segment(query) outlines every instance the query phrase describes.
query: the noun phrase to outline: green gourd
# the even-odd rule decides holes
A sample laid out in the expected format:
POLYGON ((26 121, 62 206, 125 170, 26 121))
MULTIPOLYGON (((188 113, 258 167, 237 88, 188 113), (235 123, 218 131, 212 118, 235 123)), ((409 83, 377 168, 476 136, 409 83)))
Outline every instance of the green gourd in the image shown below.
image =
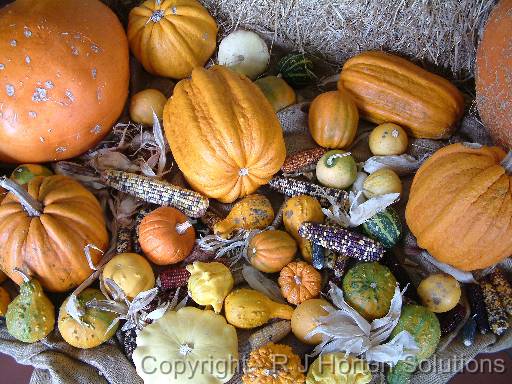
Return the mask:
POLYGON ((370 237, 380 242, 385 248, 391 248, 397 244, 401 237, 402 233, 402 222, 397 212, 393 208, 388 208, 376 214, 362 224, 363 231, 370 237))
POLYGON ((286 81, 290 85, 295 88, 299 88, 313 83, 318 78, 313 71, 313 62, 303 53, 290 53, 282 58, 278 63, 278 71, 286 81))
POLYGON ((389 310, 397 282, 396 279, 388 268, 376 262, 363 262, 357 264, 347 272, 343 279, 342 284, 346 302, 365 318, 369 321, 385 316, 389 310))
POLYGON ((435 314, 425 307, 417 305, 406 305, 402 308, 402 312, 398 323, 390 335, 390 340, 404 330, 409 332, 414 338, 419 350, 414 359, 399 361, 397 365, 388 371, 387 378, 389 384, 404 384, 408 382, 412 373, 413 373, 419 363, 433 355, 439 343, 441 334, 440 325, 439 321, 435 314))
POLYGON ((55 321, 55 309, 52 303, 44 293, 42 287, 38 281, 34 279, 30 279, 26 274, 17 269, 15 270, 23 276, 23 282, 20 286, 20 294, 9 304, 6 315, 6 323, 8 332, 14 337, 22 342, 31 343, 38 341, 44 338, 54 329, 55 321))

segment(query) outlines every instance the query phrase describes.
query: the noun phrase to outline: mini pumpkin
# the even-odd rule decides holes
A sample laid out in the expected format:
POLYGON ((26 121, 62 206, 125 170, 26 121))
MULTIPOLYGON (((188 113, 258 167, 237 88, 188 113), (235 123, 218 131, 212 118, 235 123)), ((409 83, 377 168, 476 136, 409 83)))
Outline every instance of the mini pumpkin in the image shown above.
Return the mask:
MULTIPOLYGON (((149 290, 155 286, 155 277, 150 264, 144 257, 135 253, 122 253, 113 257, 105 266, 102 273, 102 278, 104 282, 107 278, 114 281, 123 291, 128 298, 132 299, 141 292, 149 290)), ((104 285, 106 286, 108 290, 108 285, 104 285)))
MULTIPOLYGON (((108 237, 102 208, 93 194, 75 180, 67 176, 55 175, 46 177, 35 177, 27 183, 26 189, 9 180, 1 180, 0 184, 12 191, 0 202, 0 268, 17 283, 21 282, 20 276, 12 271, 16 268, 35 276, 46 290, 57 292, 65 292, 79 285, 92 273, 83 251, 86 244, 93 244, 100 249, 107 250, 108 237)), ((92 263, 98 263, 101 257, 101 253, 91 249, 92 263)))
POLYGON ((369 139, 369 147, 372 154, 377 156, 400 155, 407 151, 408 143, 408 137, 403 128, 396 124, 390 123, 384 123, 374 128, 370 134, 369 139))
POLYGON ((185 215, 178 210, 172 207, 160 207, 150 213, 144 217, 139 226, 139 243, 144 253, 150 261, 158 265, 165 265, 178 263, 186 258, 191 252, 194 246, 195 240, 195 231, 185 215))
POLYGON ((142 64, 147 71, 156 75, 180 79, 189 76, 195 67, 202 67, 213 53, 216 47, 217 24, 204 7, 197 0, 170 0, 166 1, 148 0, 130 11, 127 33, 131 52, 142 64))
POLYGON ((296 101, 296 95, 294 90, 287 84, 285 80, 280 77, 274 76, 266 76, 255 81, 255 84, 261 89, 263 93, 272 105, 276 112, 282 109, 295 103, 296 101))
POLYGON ((298 231, 300 227, 304 222, 323 223, 324 219, 324 214, 318 200, 313 197, 306 195, 300 195, 288 199, 285 203, 283 209, 283 221, 286 231, 298 242, 302 257, 308 261, 312 260, 312 247, 310 241, 299 236, 298 231))
POLYGON ((427 251, 438 260, 465 271, 487 268, 512 254, 512 223, 510 219, 512 215, 512 154, 506 157, 504 151, 497 147, 473 146, 456 143, 440 149, 424 162, 414 177, 406 209, 406 220, 411 231, 416 237, 419 246, 427 251))
POLYGON ((434 274, 427 277, 421 281, 417 289, 418 294, 421 299, 423 304, 430 310, 435 313, 441 313, 446 312, 454 308, 458 304, 461 297, 461 288, 459 282, 452 276, 445 274, 434 274))
POLYGON ((106 300, 106 298, 99 289, 87 288, 76 297, 79 305, 86 311, 80 318, 80 322, 74 319, 69 313, 67 309, 67 305, 70 298, 68 297, 60 307, 58 321, 58 328, 64 340, 69 344, 75 347, 84 349, 93 348, 100 345, 108 340, 114 335, 118 328, 118 324, 112 325, 116 318, 116 314, 111 312, 89 307, 85 305, 92 300, 106 300))
POLYGON ((316 143, 323 147, 341 149, 349 147, 353 142, 357 132, 359 117, 356 105, 349 93, 343 89, 336 91, 332 91, 321 94, 315 98, 311 104, 309 111, 309 131, 316 143))
POLYGON ((214 225, 213 230, 215 234, 224 238, 229 238, 235 230, 244 229, 244 230, 263 229, 271 225, 274 218, 274 212, 271 203, 264 195, 254 194, 245 197, 235 204, 225 219, 218 222, 214 225))
POLYGON ((295 309, 291 321, 291 326, 293 334, 303 343, 312 345, 316 345, 322 342, 322 335, 318 333, 310 337, 307 336, 311 331, 319 325, 319 318, 329 315, 325 308, 331 308, 332 306, 330 303, 323 299, 310 299, 300 303, 295 309))
POLYGON ((281 270, 278 280, 282 295, 292 304, 297 305, 307 300, 318 296, 321 290, 322 280, 320 273, 311 265, 305 262, 300 261, 290 263, 281 270))
POLYGON ((363 185, 363 194, 369 199, 378 196, 391 193, 402 193, 402 183, 400 177, 392 169, 388 168, 383 168, 376 171, 371 174, 364 180, 363 185))
POLYGON ((164 106, 167 101, 167 99, 163 93, 156 89, 145 89, 135 94, 131 97, 129 111, 130 117, 132 121, 146 125, 153 125, 153 111, 159 119, 162 119, 164 106))
POLYGON ((287 383, 301 384, 305 384, 305 378, 299 355, 294 354, 290 346, 270 342, 262 347, 251 352, 245 368, 242 380, 243 384, 289 384, 287 383))
POLYGON ((225 203, 230 203, 241 197, 254 193, 260 186, 265 184, 279 171, 285 160, 286 152, 282 129, 272 106, 258 87, 246 77, 221 66, 214 66, 209 69, 195 68, 190 79, 179 81, 164 109, 164 123, 165 133, 175 160, 190 185, 196 190, 207 196, 225 203))
POLYGON ((279 272, 285 266, 293 260, 297 251, 297 244, 293 238, 286 232, 279 230, 269 230, 256 234, 250 241, 248 247, 248 255, 251 265, 263 272, 270 273, 279 272))
POLYGON ((230 292, 234 285, 234 280, 230 270, 223 263, 213 262, 206 263, 197 261, 192 264, 185 267, 190 274, 188 281, 188 290, 192 299, 199 305, 212 306, 216 314, 220 313, 225 298, 230 292))

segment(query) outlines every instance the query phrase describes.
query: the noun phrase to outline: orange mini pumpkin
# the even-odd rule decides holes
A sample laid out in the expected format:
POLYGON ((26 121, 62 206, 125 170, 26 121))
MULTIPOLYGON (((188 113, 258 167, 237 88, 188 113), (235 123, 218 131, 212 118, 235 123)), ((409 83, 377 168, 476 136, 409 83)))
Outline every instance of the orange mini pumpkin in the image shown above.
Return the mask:
MULTIPOLYGON (((37 279, 46 290, 57 292, 65 292, 79 285, 92 273, 84 253, 84 247, 88 244, 93 244, 104 251, 108 244, 108 235, 101 206, 93 194, 72 178, 60 175, 44 177, 35 177, 26 184, 28 191, 11 180, 2 179, 2 185, 12 191, 0 202, 0 268, 13 280, 19 284, 23 281, 21 275, 13 271, 15 267, 37 279)), ((97 263, 101 258, 101 253, 91 250, 92 263, 97 263)))
POLYGON ((297 251, 297 244, 293 238, 286 232, 279 230, 267 230, 256 235, 250 240, 248 248, 248 256, 252 265, 259 270, 263 272, 270 273, 278 272, 285 266, 293 260, 297 251))
POLYGON ((506 158, 505 152, 497 147, 470 147, 459 143, 447 146, 439 150, 422 165, 414 177, 406 210, 406 220, 411 231, 416 237, 419 246, 427 250, 438 260, 465 271, 487 268, 512 254, 512 150, 506 158))
POLYGON ((160 207, 144 217, 139 226, 139 242, 144 253, 150 261, 158 265, 165 265, 178 263, 186 258, 191 252, 193 248, 195 240, 195 231, 185 215, 175 208, 169 207, 160 207))
POLYGON ((345 89, 341 88, 337 91, 332 91, 321 94, 315 98, 311 104, 309 111, 309 130, 316 143, 323 147, 338 149, 344 149, 351 145, 355 137, 358 126, 359 116, 356 104, 349 93, 345 89))
POLYGON ((282 269, 279 276, 278 281, 283 297, 285 297, 289 303, 297 305, 309 299, 316 297, 320 294, 322 278, 319 272, 311 265, 305 262, 300 261, 298 262, 292 262, 282 269))
POLYGON ((217 24, 204 7, 197 0, 169 0, 163 1, 149 0, 132 9, 129 15, 128 35, 131 51, 148 72, 157 75, 179 79, 189 76, 195 67, 202 67, 213 53, 216 47, 217 24))

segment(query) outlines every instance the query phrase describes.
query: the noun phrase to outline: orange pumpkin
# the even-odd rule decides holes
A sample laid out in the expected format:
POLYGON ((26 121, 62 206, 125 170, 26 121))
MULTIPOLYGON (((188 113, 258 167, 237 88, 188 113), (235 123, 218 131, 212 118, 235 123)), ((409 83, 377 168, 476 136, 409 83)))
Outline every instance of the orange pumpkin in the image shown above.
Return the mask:
POLYGON ((437 139, 446 138, 450 136, 464 111, 464 100, 460 91, 446 79, 425 70, 405 59, 394 55, 379 51, 373 51, 360 54, 348 60, 344 65, 338 83, 338 88, 344 88, 351 93, 359 109, 361 116, 370 121, 379 124, 387 122, 395 123, 407 129, 415 137, 437 139))
POLYGON ((164 129, 174 157, 180 169, 191 186, 208 197, 215 198, 223 202, 232 202, 238 198, 253 193, 258 187, 267 183, 283 164, 286 154, 282 130, 272 107, 259 88, 246 77, 221 66, 216 66, 208 70, 201 68, 194 69, 191 79, 182 80, 175 87, 173 97, 169 99, 164 109, 164 129))
POLYGON ((499 147, 489 147, 473 148, 459 143, 447 146, 439 150, 422 165, 414 178, 406 210, 406 218, 408 226, 417 239, 419 246, 427 250, 438 260, 465 271, 469 271, 489 267, 512 254, 512 151, 505 159, 505 153, 499 147))
POLYGON ((512 18, 512 0, 502 0, 492 11, 487 21, 482 39, 478 47, 476 62, 476 101, 480 117, 496 142, 506 148, 512 148, 512 109, 510 104, 512 99, 512 52, 511 48, 512 18))
POLYGON ((297 245, 294 239, 286 232, 278 230, 268 230, 255 235, 250 241, 248 247, 248 256, 252 265, 259 270, 263 272, 270 273, 278 272, 289 263, 293 260, 297 251, 297 245))
POLYGON ((321 94, 314 99, 309 110, 309 130, 316 143, 323 147, 341 149, 347 148, 353 141, 357 132, 359 117, 358 111, 355 102, 347 91, 342 88, 338 91, 332 91, 321 94))
POLYGON ((128 94, 129 68, 128 42, 123 27, 113 12, 98 0, 71 1, 43 0, 36 1, 18 0, 0 9, 0 107, 0 161, 16 163, 54 161, 75 157, 96 145, 110 130, 122 111, 128 94))
POLYGON ((305 262, 300 261, 298 262, 291 262, 281 270, 278 280, 282 295, 286 298, 289 303, 297 305, 305 301, 316 297, 320 294, 322 279, 320 273, 311 265, 305 262))
MULTIPOLYGON (((11 279, 19 284, 23 281, 20 275, 13 270, 17 268, 37 279, 46 290, 57 292, 65 292, 79 285, 92 273, 84 253, 84 247, 88 244, 93 244, 104 251, 108 246, 108 237, 103 212, 96 198, 80 184, 71 178, 59 175, 44 177, 36 177, 29 181, 26 186, 28 191, 9 180, 2 180, 2 185, 11 191, 0 204, 0 267, 11 279)), ((101 253, 91 250, 92 263, 97 263, 101 257, 101 253)))
POLYGON ((144 253, 150 261, 158 265, 165 265, 178 263, 186 258, 191 252, 194 246, 195 238, 195 231, 185 215, 176 209, 171 207, 160 207, 144 217, 139 226, 139 243, 144 253))
POLYGON ((216 47, 217 24, 204 7, 197 0, 169 0, 163 1, 149 0, 132 9, 129 15, 128 36, 131 51, 148 72, 157 75, 179 79, 189 76, 195 67, 202 67, 213 53, 216 47))

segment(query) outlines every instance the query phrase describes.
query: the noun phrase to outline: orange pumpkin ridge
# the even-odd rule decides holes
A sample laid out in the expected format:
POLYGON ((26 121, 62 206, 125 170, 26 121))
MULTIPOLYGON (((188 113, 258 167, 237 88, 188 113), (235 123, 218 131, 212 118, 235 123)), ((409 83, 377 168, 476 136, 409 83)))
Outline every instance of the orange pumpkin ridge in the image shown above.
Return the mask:
POLYGON ((447 146, 439 150, 420 167, 413 181, 406 209, 406 219, 411 232, 416 236, 419 246, 427 250, 438 260, 463 270, 468 271, 489 267, 512 254, 512 196, 511 155, 506 156, 504 151, 497 147, 469 147, 460 143, 447 146))

